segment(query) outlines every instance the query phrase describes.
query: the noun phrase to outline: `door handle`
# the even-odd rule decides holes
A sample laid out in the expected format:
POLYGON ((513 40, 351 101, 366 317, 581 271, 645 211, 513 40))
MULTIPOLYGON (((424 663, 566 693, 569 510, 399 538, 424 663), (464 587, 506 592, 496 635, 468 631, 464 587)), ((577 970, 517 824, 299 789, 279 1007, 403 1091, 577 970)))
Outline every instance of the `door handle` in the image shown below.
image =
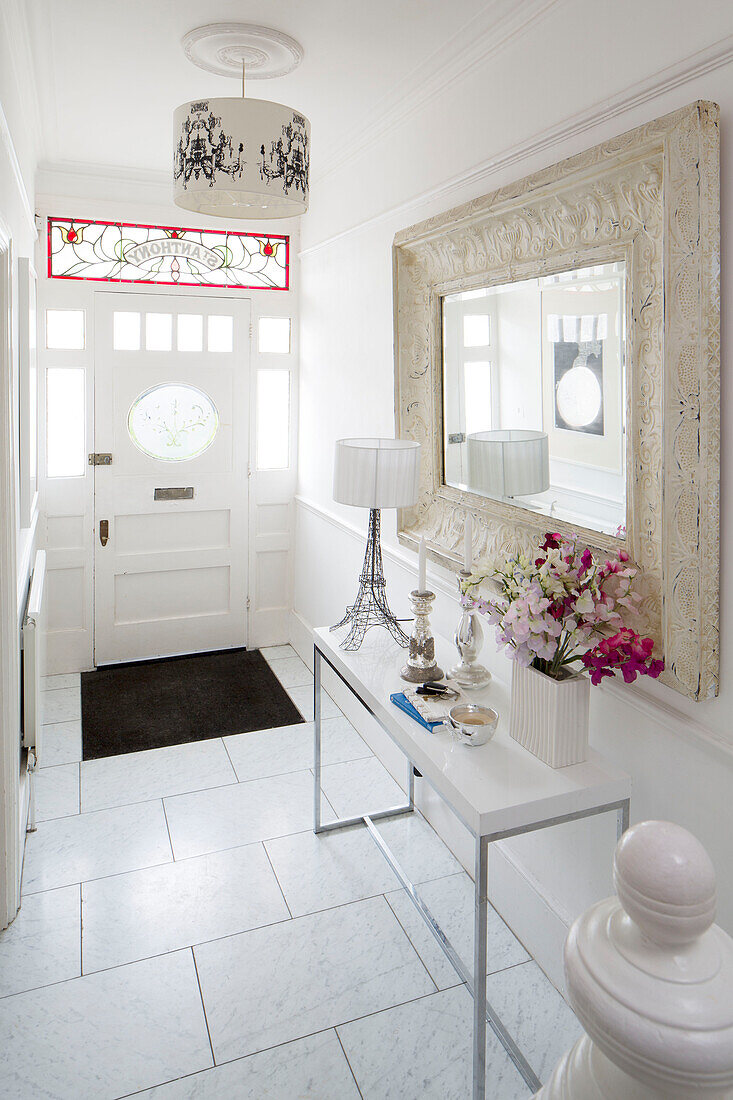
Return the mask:
POLYGON ((109 536, 109 521, 106 519, 102 519, 99 524, 99 534, 100 542, 103 547, 107 544, 109 536))

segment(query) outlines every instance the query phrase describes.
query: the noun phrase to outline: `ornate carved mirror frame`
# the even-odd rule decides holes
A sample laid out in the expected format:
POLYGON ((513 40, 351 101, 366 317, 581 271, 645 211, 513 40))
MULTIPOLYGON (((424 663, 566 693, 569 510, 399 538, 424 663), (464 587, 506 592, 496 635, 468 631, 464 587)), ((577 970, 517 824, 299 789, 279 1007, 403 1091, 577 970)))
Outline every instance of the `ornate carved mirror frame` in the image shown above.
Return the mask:
POLYGON ((403 545, 413 548, 424 534, 433 559, 454 570, 459 567, 466 511, 474 515, 474 558, 488 560, 521 547, 528 549, 548 527, 568 533, 577 528, 528 510, 445 485, 443 469, 442 392, 442 297, 449 293, 556 273, 562 270, 620 260, 626 263, 627 355, 627 532, 624 540, 580 528, 581 538, 596 551, 626 548, 641 569, 643 627, 654 636, 666 659, 664 682, 694 700, 717 695, 719 670, 719 412, 720 346, 719 108, 713 103, 698 102, 510 185, 396 234, 393 247, 397 434, 423 443, 420 497, 416 507, 398 513, 398 536, 403 545))

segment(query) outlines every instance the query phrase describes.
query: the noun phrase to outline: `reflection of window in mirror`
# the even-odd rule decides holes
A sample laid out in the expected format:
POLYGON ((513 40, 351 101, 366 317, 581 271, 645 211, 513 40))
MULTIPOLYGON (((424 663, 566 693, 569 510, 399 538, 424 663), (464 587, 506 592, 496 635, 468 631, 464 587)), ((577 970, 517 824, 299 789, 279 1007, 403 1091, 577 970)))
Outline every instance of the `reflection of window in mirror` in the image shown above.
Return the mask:
POLYGON ((625 262, 619 261, 447 296, 443 300, 444 483, 510 502, 574 524, 611 534, 622 533, 626 523, 625 425, 625 262))

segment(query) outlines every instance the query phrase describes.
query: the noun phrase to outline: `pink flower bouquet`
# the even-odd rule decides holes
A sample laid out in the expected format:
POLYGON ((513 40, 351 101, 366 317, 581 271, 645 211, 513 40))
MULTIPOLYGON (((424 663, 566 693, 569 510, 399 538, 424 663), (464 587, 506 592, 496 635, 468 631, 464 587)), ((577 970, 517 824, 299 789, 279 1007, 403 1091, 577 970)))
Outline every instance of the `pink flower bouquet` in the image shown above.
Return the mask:
POLYGON ((509 657, 524 665, 533 667, 557 680, 565 678, 577 663, 587 669, 594 686, 620 670, 626 683, 632 683, 638 675, 659 676, 665 662, 652 656, 654 641, 640 635, 626 625, 624 616, 637 614, 640 597, 632 588, 638 571, 624 550, 600 565, 587 548, 580 550, 577 537, 566 538, 556 533, 548 533, 534 558, 522 553, 505 561, 501 567, 487 573, 475 572, 462 583, 462 603, 484 614, 495 625, 499 648, 506 648, 509 657), (480 592, 481 586, 491 587, 492 595, 485 599, 480 592))

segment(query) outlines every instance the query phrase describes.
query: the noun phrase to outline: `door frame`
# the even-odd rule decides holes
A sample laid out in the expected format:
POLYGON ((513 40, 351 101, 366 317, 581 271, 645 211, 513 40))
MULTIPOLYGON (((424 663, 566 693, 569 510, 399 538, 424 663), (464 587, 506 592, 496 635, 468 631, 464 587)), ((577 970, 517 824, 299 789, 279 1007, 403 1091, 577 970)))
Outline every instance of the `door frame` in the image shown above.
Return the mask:
POLYGON ((15 449, 15 426, 13 372, 12 299, 13 252, 11 236, 4 223, 0 221, 0 423, 0 517, 0 663, 0 801, 3 809, 0 815, 0 846, 3 862, 0 884, 0 930, 14 919, 20 904, 20 875, 25 837, 25 822, 20 821, 20 779, 19 746, 20 722, 19 651, 20 646, 16 548, 16 491, 17 465, 15 449))

